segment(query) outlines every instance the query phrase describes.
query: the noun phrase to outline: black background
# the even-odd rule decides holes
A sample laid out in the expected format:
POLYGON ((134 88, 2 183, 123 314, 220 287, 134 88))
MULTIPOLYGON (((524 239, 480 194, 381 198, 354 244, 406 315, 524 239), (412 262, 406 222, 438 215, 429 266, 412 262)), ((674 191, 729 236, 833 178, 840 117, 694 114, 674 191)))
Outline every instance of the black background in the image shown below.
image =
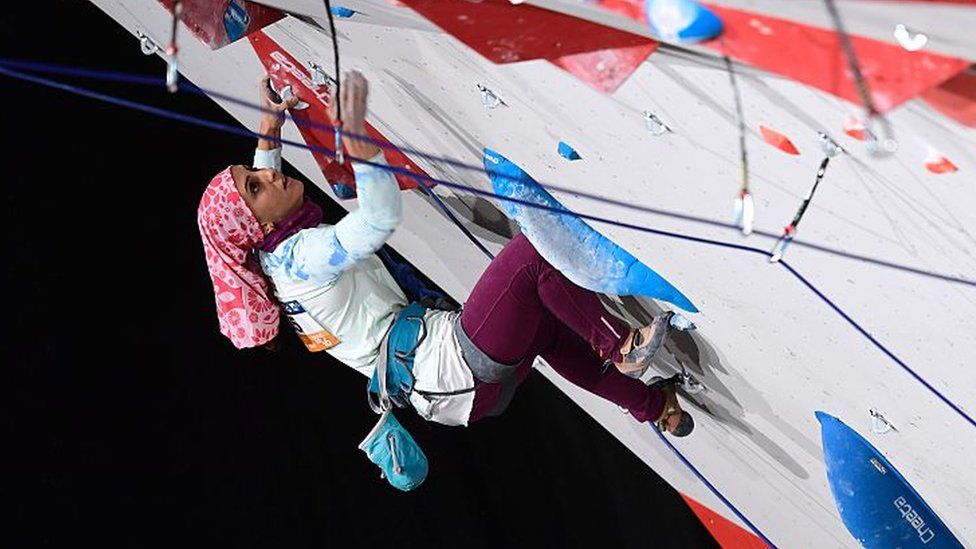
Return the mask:
MULTIPOLYGON (((5 399, 2 491, 9 504, 4 529, 17 541, 9 547, 35 546, 386 547, 711 547, 712 539, 673 489, 539 374, 531 375, 504 416, 462 429, 426 423, 410 412, 398 415, 422 445, 432 464, 429 479, 413 493, 400 493, 388 486, 356 446, 376 420, 364 401, 364 378, 322 353, 310 356, 286 330, 281 352, 237 351, 218 333, 212 294, 195 223, 196 204, 209 178, 229 163, 250 162, 253 141, 184 125, 0 76, 3 143, 2 202, 4 233, 3 361, 12 398, 5 399)), ((136 39, 93 5, 77 1, 22 3, 19 16, 7 6, 0 22, 2 56, 157 75, 164 71, 160 59, 142 57, 136 39)), ((138 87, 53 77, 112 94, 235 125, 211 100, 138 87)), ((326 199, 327 219, 336 220, 342 210, 326 199)))

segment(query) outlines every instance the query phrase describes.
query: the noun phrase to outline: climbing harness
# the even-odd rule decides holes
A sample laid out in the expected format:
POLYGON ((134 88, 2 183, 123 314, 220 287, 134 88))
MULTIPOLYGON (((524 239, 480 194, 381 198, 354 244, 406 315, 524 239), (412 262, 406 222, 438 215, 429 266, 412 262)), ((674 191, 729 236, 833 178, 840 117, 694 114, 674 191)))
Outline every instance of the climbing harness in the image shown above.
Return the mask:
MULTIPOLYGON (((182 5, 181 0, 175 0, 173 5, 170 41, 169 45, 166 50, 167 58, 166 86, 169 93, 175 93, 178 89, 178 80, 179 76, 178 67, 178 56, 177 33, 179 18, 182 11, 182 5)), ((143 51, 146 51, 146 43, 143 41, 143 51)))
POLYGON ((848 63, 859 96, 865 112, 865 131, 868 137, 868 149, 871 154, 877 156, 885 156, 893 153, 899 148, 890 124, 887 120, 877 109, 871 96, 868 84, 861 70, 859 62, 848 34, 845 30, 834 0, 824 0, 848 63), (877 134, 873 130, 876 121, 880 123, 885 137, 879 141, 877 134))
POLYGON ((739 136, 740 161, 741 173, 741 184, 740 191, 734 202, 734 224, 739 227, 744 235, 751 235, 754 225, 754 204, 752 196, 749 190, 749 174, 746 144, 746 130, 740 92, 731 59, 725 54, 723 58, 726 65, 733 93, 737 119, 739 136))

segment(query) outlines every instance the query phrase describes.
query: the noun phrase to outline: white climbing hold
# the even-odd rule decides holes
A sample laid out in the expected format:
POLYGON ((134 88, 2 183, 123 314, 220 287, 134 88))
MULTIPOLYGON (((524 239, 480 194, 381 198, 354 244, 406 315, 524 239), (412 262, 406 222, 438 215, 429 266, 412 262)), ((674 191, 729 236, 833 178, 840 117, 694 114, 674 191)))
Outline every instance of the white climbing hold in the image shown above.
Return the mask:
POLYGON ((643 112, 646 126, 648 130, 652 135, 659 136, 671 131, 671 129, 665 124, 653 113, 647 110, 643 112))
POLYGON ((682 386, 686 393, 690 395, 698 394, 706 390, 705 386, 695 378, 687 374, 682 374, 682 386))
POLYGON ((927 44, 928 36, 922 33, 912 33, 904 24, 897 24, 894 29, 893 34, 898 43, 906 50, 910 52, 914 52, 920 50, 927 44))
MULTIPOLYGON (((286 101, 295 96, 292 86, 288 85, 285 86, 280 89, 275 89, 274 79, 270 80, 269 84, 274 92, 284 101, 286 101)), ((297 110, 303 110, 309 108, 309 104, 305 101, 299 100, 292 109, 297 110)))
POLYGON ((846 151, 824 132, 818 132, 818 140, 825 155, 832 158, 843 152, 846 151))
POLYGON ((335 81, 320 65, 313 61, 308 61, 308 65, 310 70, 312 85, 319 86, 330 86, 334 85, 335 81))
POLYGON ((877 434, 884 434, 893 430, 897 431, 897 429, 887 420, 883 414, 872 408, 870 410, 870 414, 872 418, 872 431, 877 434))
POLYGON ((487 109, 493 109, 499 106, 506 106, 508 105, 491 90, 481 84, 476 84, 477 88, 481 94, 483 106, 487 109))
POLYGON ((686 331, 695 330, 696 328, 695 324, 682 314, 675 312, 670 318, 669 323, 672 328, 681 331, 686 331))
POLYGON ((140 30, 136 30, 135 33, 140 42, 140 46, 141 52, 145 55, 152 55, 156 53, 162 48, 151 38, 140 30))

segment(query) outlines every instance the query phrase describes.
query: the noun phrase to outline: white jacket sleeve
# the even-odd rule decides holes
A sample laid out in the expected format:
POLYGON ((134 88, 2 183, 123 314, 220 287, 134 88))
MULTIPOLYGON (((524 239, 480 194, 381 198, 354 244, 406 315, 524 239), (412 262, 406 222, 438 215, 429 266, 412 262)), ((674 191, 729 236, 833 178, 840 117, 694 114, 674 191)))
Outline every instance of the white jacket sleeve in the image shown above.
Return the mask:
MULTIPOLYGON (((391 172, 375 166, 355 164, 356 186, 359 207, 347 215, 335 225, 337 239, 350 255, 360 257, 366 256, 378 250, 393 232, 402 219, 402 200, 398 184, 391 172)), ((379 153, 369 161, 377 164, 386 165, 383 155, 379 153)))
POLYGON ((252 166, 257 169, 271 168, 277 171, 281 171, 281 156, 282 148, 278 146, 278 148, 267 150, 256 149, 252 166))
MULTIPOLYGON (((261 255, 262 266, 269 275, 328 284, 335 280, 343 271, 377 251, 392 233, 401 220, 402 202, 398 183, 391 173, 380 168, 356 165, 355 170, 359 207, 345 216, 335 225, 323 225, 301 231, 281 244, 274 252, 261 255)), ((369 161, 379 164, 385 164, 381 153, 369 161)))

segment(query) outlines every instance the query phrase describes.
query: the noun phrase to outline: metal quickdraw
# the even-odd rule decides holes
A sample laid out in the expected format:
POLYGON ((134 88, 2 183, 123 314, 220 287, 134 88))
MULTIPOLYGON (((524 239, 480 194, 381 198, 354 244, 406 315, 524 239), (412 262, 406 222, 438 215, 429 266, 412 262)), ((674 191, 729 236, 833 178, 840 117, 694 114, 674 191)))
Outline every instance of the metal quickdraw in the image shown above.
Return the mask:
POLYGON ((749 177, 748 160, 746 146, 746 130, 740 92, 735 75, 734 69, 731 59, 727 56, 723 56, 726 66, 734 96, 734 101, 738 123, 741 173, 741 187, 734 204, 734 224, 739 227, 744 235, 749 235, 753 231, 754 223, 754 204, 752 196, 749 190, 749 177))
POLYGON ((884 156, 894 153, 898 147, 891 125, 875 106, 866 80, 861 70, 859 62, 848 35, 845 30, 834 0, 824 0, 833 23, 853 77, 856 88, 862 104, 865 110, 865 132, 868 137, 867 147, 870 154, 877 156, 884 156), (884 133, 884 138, 879 140, 877 135, 873 130, 875 121, 879 122, 884 133))
POLYGON ((182 11, 182 4, 180 0, 175 0, 172 11, 172 19, 170 41, 169 45, 166 50, 167 57, 166 88, 171 93, 175 93, 178 89, 178 80, 179 76, 178 67, 178 56, 177 33, 179 18, 182 11))
POLYGON ((815 192, 825 173, 826 168, 830 160, 830 156, 825 156, 818 170, 814 183, 789 225, 786 226, 782 235, 774 247, 769 258, 769 263, 776 263, 780 261, 794 239, 797 228, 815 192))
POLYGON ((771 253, 769 261, 774 264, 780 260, 793 240, 797 227, 805 212, 824 174, 830 159, 842 153, 847 154, 846 150, 824 132, 818 132, 818 139, 825 156, 818 170, 815 182, 790 224, 784 228, 784 232, 771 253))
POLYGON ((325 0, 325 5, 328 17, 333 48, 335 67, 335 73, 336 91, 335 95, 336 107, 336 118, 334 129, 334 137, 335 159, 340 165, 344 163, 342 120, 341 97, 341 85, 340 58, 336 30, 334 22, 334 16, 330 0, 325 0))

